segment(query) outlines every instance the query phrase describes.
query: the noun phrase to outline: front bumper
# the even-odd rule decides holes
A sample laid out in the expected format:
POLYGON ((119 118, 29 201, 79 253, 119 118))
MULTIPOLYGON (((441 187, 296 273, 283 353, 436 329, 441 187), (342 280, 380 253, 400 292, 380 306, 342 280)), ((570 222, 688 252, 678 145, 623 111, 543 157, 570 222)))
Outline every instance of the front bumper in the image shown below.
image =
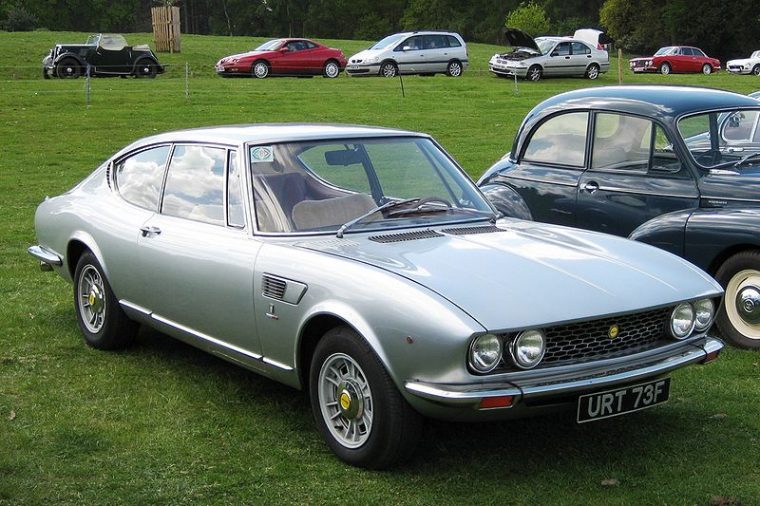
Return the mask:
POLYGON ((742 65, 727 65, 727 66, 726 70, 730 73, 735 74, 749 74, 752 72, 752 68, 746 68, 742 65))
POLYGON ((467 420, 511 418, 521 416, 529 416, 531 411, 541 412, 541 408, 558 407, 576 402, 578 396, 612 387, 620 387, 663 376, 672 371, 691 364, 702 363, 714 357, 724 346, 723 342, 715 337, 706 336, 675 350, 670 349, 633 359, 626 357, 611 365, 608 361, 603 365, 586 365, 582 367, 550 368, 520 379, 509 381, 488 381, 466 384, 439 384, 412 380, 405 382, 405 390, 413 399, 412 404, 429 416, 441 418, 467 420), (483 408, 484 399, 512 397, 511 405, 499 408, 483 408), (418 399, 424 402, 413 402, 418 399))
POLYGON ((355 76, 370 75, 378 75, 380 70, 380 64, 352 64, 350 63, 345 66, 345 72, 349 75, 355 76))
POLYGON ((524 79, 527 75, 528 69, 527 67, 510 67, 502 65, 497 64, 489 63, 489 71, 495 74, 509 76, 516 76, 524 79))

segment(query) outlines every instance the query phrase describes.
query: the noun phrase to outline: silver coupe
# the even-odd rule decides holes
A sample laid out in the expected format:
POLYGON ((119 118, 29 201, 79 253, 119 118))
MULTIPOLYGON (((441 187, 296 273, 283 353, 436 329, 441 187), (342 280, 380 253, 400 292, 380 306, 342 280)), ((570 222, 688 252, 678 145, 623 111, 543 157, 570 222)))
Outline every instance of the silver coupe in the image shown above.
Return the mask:
POLYGON ((688 262, 651 246, 597 233, 496 216, 494 209, 452 158, 428 135, 390 129, 321 125, 257 125, 176 131, 139 140, 115 154, 67 194, 45 200, 36 211, 37 245, 28 249, 44 270, 53 270, 72 283, 74 308, 86 343, 98 349, 118 349, 131 343, 139 324, 149 326, 265 376, 309 392, 315 423, 334 454, 352 465, 385 468, 408 455, 420 433, 424 416, 455 420, 498 420, 572 407, 579 424, 652 407, 668 399, 671 370, 714 360, 724 344, 708 334, 723 290, 714 280, 688 262))

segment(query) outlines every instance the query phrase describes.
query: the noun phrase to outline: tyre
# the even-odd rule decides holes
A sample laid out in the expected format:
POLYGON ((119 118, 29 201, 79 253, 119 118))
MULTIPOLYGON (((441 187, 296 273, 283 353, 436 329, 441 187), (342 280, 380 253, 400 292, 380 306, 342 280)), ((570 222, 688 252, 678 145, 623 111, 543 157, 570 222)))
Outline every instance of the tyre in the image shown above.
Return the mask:
POLYGON ((538 81, 541 79, 542 75, 542 71, 541 67, 537 65, 532 65, 528 70, 527 75, 527 79, 531 81, 538 81))
POLYGON ((718 312, 716 322, 723 336, 732 344, 741 348, 760 349, 760 251, 746 251, 734 255, 725 261, 717 271, 716 278, 725 290, 724 302, 718 312))
POLYGON ((459 77, 462 75, 463 69, 461 62, 457 60, 453 60, 447 65, 446 74, 451 77, 459 77))
POLYGON ((259 60, 254 63, 252 67, 252 75, 257 78, 260 79, 266 78, 269 75, 270 71, 269 65, 265 61, 259 60))
POLYGON ((591 80, 594 80, 598 78, 600 73, 600 69, 599 65, 595 64, 591 64, 587 69, 585 75, 585 77, 591 80))
POLYGON ((760 64, 756 65, 755 65, 752 70, 752 74, 756 76, 760 76, 760 64))
POLYGON ((147 60, 143 60, 137 64, 134 71, 134 75, 139 78, 155 78, 157 73, 156 66, 154 62, 147 60))
POLYGON ((82 69, 79 63, 73 58, 63 58, 56 66, 56 73, 59 78, 66 78, 75 79, 79 77, 82 73, 82 69))
POLYGON ((392 78, 398 75, 398 69, 394 62, 385 62, 381 65, 379 74, 384 77, 392 78))
POLYGON ((43 79, 49 79, 51 78, 46 69, 46 68, 43 67, 42 71, 42 75, 43 79))
POLYGON ((103 273, 103 269, 93 254, 87 250, 78 260, 74 277, 74 302, 78 323, 87 344, 98 349, 111 350, 124 348, 133 342, 137 330, 137 324, 128 318, 121 308, 111 289, 109 284, 103 273))
POLYGON ((672 69, 671 68, 670 64, 666 62, 661 65, 659 69, 659 72, 664 75, 668 75, 670 74, 672 69))
POLYGON ((311 363, 309 375, 309 388, 312 411, 319 431, 333 452, 342 460, 354 466, 377 469, 385 468, 410 455, 421 433, 422 418, 406 403, 375 353, 364 339, 349 327, 337 327, 327 332, 317 345, 311 363))
POLYGON ((340 73, 340 67, 338 63, 333 60, 329 60, 325 65, 323 69, 323 73, 324 77, 331 78, 337 78, 340 73))
POLYGON ((712 73, 712 66, 708 64, 704 64, 702 68, 702 73, 706 75, 708 75, 712 73))

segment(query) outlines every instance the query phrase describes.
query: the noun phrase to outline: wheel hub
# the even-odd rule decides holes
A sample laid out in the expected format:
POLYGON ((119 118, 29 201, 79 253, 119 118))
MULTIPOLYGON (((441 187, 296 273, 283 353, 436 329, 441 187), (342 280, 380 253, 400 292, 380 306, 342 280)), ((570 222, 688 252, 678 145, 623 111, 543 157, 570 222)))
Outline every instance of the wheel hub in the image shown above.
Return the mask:
POLYGON ((345 381, 338 385, 337 395, 339 411, 343 417, 349 420, 360 418, 363 412, 364 400, 360 390, 357 385, 350 381, 345 381))
POLYGON ((760 288, 752 285, 742 287, 737 293, 735 304, 741 318, 748 323, 753 324, 760 324, 760 288))
POLYGON ((104 300, 102 292, 98 286, 92 285, 88 297, 88 303, 93 313, 99 313, 102 311, 104 304, 104 300))

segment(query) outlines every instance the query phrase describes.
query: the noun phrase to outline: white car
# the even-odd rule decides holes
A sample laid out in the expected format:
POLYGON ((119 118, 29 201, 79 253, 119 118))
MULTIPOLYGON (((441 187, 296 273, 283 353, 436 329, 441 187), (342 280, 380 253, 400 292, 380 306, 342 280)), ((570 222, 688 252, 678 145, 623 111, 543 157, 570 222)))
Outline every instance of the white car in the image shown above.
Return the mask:
POLYGON ((728 61, 727 66, 728 72, 736 74, 752 74, 756 76, 760 76, 760 50, 758 50, 753 52, 749 58, 733 60, 728 61))
POLYGON ((347 74, 354 76, 366 76, 377 75, 387 77, 394 77, 400 74, 427 74, 444 73, 452 77, 459 77, 469 64, 466 44, 460 35, 454 32, 436 31, 416 31, 393 34, 384 38, 369 48, 350 57, 346 69, 347 74))

